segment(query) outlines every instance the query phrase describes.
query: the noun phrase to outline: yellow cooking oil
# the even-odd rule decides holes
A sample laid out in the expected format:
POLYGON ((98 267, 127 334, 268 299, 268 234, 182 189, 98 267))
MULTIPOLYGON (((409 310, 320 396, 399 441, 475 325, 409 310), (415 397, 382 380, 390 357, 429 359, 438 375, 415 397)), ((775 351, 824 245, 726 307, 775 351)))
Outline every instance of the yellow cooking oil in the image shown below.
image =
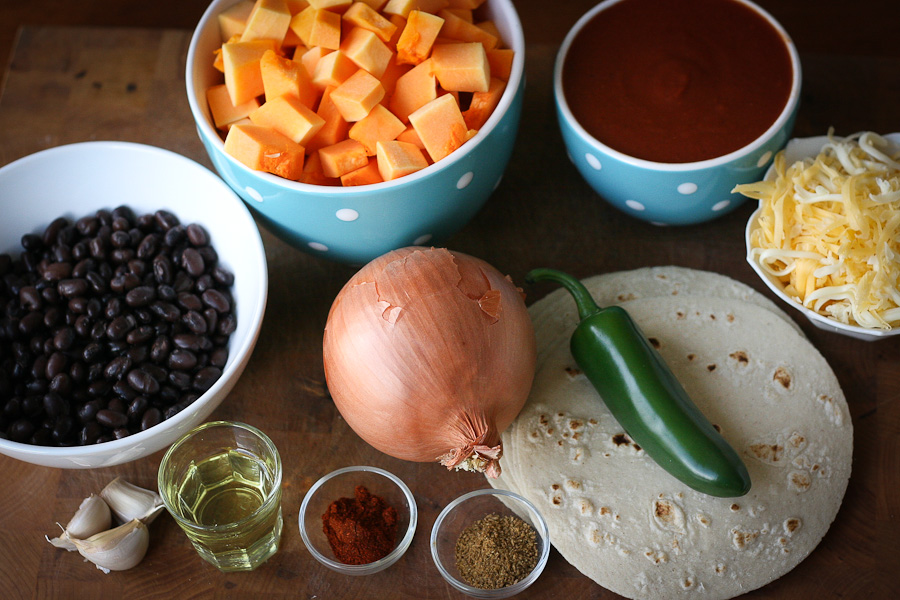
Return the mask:
POLYGON ((224 571, 253 569, 277 552, 282 529, 281 494, 279 482, 274 480, 275 464, 267 464, 263 459, 243 449, 230 448, 197 462, 192 461, 186 468, 182 477, 171 482, 174 489, 168 491, 169 497, 174 499, 174 509, 183 520, 182 525, 197 550, 205 559, 224 571))

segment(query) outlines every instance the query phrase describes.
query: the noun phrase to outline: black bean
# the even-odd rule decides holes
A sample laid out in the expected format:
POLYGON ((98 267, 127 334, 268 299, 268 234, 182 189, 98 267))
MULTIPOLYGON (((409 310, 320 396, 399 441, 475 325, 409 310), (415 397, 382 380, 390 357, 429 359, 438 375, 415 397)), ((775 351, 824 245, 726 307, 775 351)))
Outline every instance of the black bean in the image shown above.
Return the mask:
POLYGON ((202 299, 204 304, 220 313, 228 313, 231 309, 230 302, 226 295, 215 289, 208 289, 202 293, 202 299))
POLYGON ((11 424, 8 430, 8 435, 10 440, 23 443, 27 442, 33 434, 34 430, 34 426, 29 420, 22 418, 23 419, 18 419, 11 424))
POLYGON ((227 347, 216 347, 210 354, 210 365, 215 366, 220 368, 224 368, 227 362, 229 352, 227 347))
POLYGON ((130 371, 132 366, 132 360, 126 356, 118 356, 106 364, 104 374, 107 379, 120 379, 130 371))
POLYGON ((64 318, 64 314, 56 307, 49 307, 44 313, 43 323, 46 328, 50 329, 57 325, 64 318))
POLYGON ((62 217, 58 217, 51 222, 43 232, 42 241, 44 245, 49 246, 56 244, 59 234, 68 224, 68 220, 62 217))
POLYGON ((198 277, 203 274, 205 267, 205 262, 203 257, 197 249, 188 247, 183 251, 181 259, 181 263, 188 274, 194 277, 198 277))
POLYGON ((173 276, 174 268, 170 259, 166 256, 161 254, 155 256, 152 263, 152 266, 155 279, 158 284, 171 284, 173 280, 173 276))
POLYGON ((154 339, 155 335, 153 328, 148 325, 141 325, 128 332, 126 339, 127 342, 132 345, 139 345, 144 344, 154 339))
POLYGON ((67 368, 68 360, 65 354, 57 351, 52 354, 48 360, 46 370, 46 378, 49 380, 61 373, 67 368))
POLYGON ((102 427, 95 421, 90 421, 84 425, 79 434, 79 444, 83 445, 94 444, 102 433, 102 427))
POLYGON ((162 421, 162 415, 159 409, 155 407, 148 407, 141 420, 140 427, 142 431, 146 430, 158 424, 162 421))
POLYGON ((164 210, 158 210, 154 215, 157 225, 164 231, 176 226, 179 225, 180 221, 175 215, 168 211, 164 210))
POLYGON ((58 392, 49 392, 44 395, 42 400, 43 402, 44 411, 50 418, 55 418, 69 413, 69 405, 58 392))
POLYGON ((86 279, 80 278, 62 279, 58 285, 58 290, 61 296, 68 298, 73 298, 83 296, 88 290, 89 285, 86 279))
POLYGON ((156 299, 156 288, 149 286, 137 286, 126 293, 126 303, 132 307, 140 307, 147 306, 156 299))
POLYGON ((105 294, 109 288, 109 283, 97 272, 91 271, 84 275, 94 293, 101 295, 105 294))
POLYGON ((112 210, 111 213, 114 219, 119 218, 123 219, 127 222, 129 227, 131 227, 131 224, 135 222, 137 218, 131 207, 124 205, 120 205, 112 210))
POLYGON ((97 398, 102 398, 111 390, 112 386, 110 382, 104 379, 98 379, 89 383, 87 388, 87 392, 89 396, 97 398))
POLYGON ((58 445, 64 443, 75 426, 75 421, 71 416, 63 415, 56 419, 52 427, 51 436, 52 441, 58 445))
POLYGON ((35 251, 40 250, 43 246, 43 242, 41 236, 34 234, 24 234, 21 239, 21 244, 24 249, 30 251, 35 251))
POLYGON ((181 313, 177 307, 169 302, 155 301, 150 306, 150 310, 159 317, 165 321, 172 323, 178 321, 181 316, 181 313))
POLYGON ((130 386, 136 391, 142 394, 149 395, 156 394, 159 390, 159 382, 155 379, 144 369, 138 368, 129 372, 127 376, 127 380, 130 386))
POLYGON ((192 245, 199 247, 202 246, 207 246, 209 243, 209 237, 207 232, 203 226, 196 223, 192 223, 187 226, 186 231, 188 239, 192 245))
POLYGON ((165 284, 157 285, 157 294, 160 299, 169 302, 175 301, 177 298, 177 293, 174 288, 170 285, 165 284))
POLYGON ((128 421, 132 424, 138 424, 149 406, 149 402, 145 396, 137 396, 128 404, 127 413, 128 421))
POLYGON ((207 391, 221 376, 222 372, 220 368, 212 366, 207 366, 197 372, 194 376, 192 384, 193 388, 201 393, 207 391))
POLYGON ((129 402, 138 396, 138 394, 128 383, 126 379, 122 379, 113 383, 112 392, 114 393, 119 397, 129 402))
POLYGON ((215 284, 212 277, 209 273, 205 273, 197 278, 194 288, 197 292, 202 293, 209 289, 214 288, 215 284))
POLYGON ((160 244, 159 235, 152 233, 147 235, 141 240, 136 253, 138 258, 146 260, 152 258, 157 254, 160 244))
POLYGON ((175 247, 177 246, 187 239, 185 228, 181 225, 174 226, 165 232, 163 239, 164 246, 175 247))
POLYGON ((124 316, 121 315, 112 319, 106 329, 106 335, 109 340, 122 340, 133 327, 133 324, 124 316))
POLYGON ((68 373, 60 373, 53 377, 49 384, 49 390, 65 397, 69 397, 72 391, 73 383, 71 375, 68 373))
POLYGON ((169 374, 167 379, 170 384, 176 388, 182 390, 188 389, 191 385, 192 381, 191 375, 185 372, 179 371, 171 371, 169 374))
POLYGON ((182 323, 192 332, 196 334, 205 334, 207 331, 207 323, 203 316, 198 311, 188 310, 181 318, 182 323))
POLYGON ((217 332, 218 333, 224 336, 229 336, 236 330, 237 322, 236 318, 233 313, 229 313, 221 318, 218 325, 217 332))
POLYGON ((95 235, 100 225, 99 220, 93 216, 87 216, 79 219, 75 222, 76 230, 83 236, 90 237, 95 235))
POLYGON ((89 301, 86 297, 82 296, 78 296, 69 300, 67 304, 68 310, 72 313, 78 315, 87 313, 87 308, 89 301))
POLYGON ((219 313, 215 309, 211 308, 206 308, 202 313, 207 323, 207 331, 215 331, 218 325, 218 319, 219 313))
POLYGON ((63 327, 57 331, 53 338, 53 345, 57 350, 64 351, 70 349, 73 345, 75 341, 76 335, 74 328, 70 327, 63 327))
POLYGON ((140 278, 144 277, 148 272, 148 267, 147 263, 143 260, 139 259, 133 259, 129 260, 127 264, 129 272, 140 278))
POLYGON ((105 427, 113 429, 116 428, 123 427, 128 424, 128 419, 126 415, 122 413, 107 409, 103 409, 98 412, 96 418, 97 422, 105 427))
POLYGON ((43 271, 42 276, 45 281, 53 282, 57 282, 71 277, 74 270, 71 262, 55 262, 48 265, 43 271))
POLYGON ((214 265, 218 262, 218 255, 214 247, 210 246, 205 246, 197 249, 198 253, 200 254, 204 261, 205 265, 209 266, 214 265))
POLYGON ((193 369, 197 364, 197 357, 192 351, 177 348, 170 353, 167 364, 172 369, 182 371, 188 371, 193 369))
POLYGON ((35 310, 28 313, 19 321, 19 331, 24 335, 30 335, 39 330, 43 325, 43 319, 44 315, 42 313, 35 310))
POLYGON ((181 333, 173 336, 172 340, 176 348, 180 348, 195 351, 201 350, 202 344, 202 337, 198 335, 189 333, 181 333))

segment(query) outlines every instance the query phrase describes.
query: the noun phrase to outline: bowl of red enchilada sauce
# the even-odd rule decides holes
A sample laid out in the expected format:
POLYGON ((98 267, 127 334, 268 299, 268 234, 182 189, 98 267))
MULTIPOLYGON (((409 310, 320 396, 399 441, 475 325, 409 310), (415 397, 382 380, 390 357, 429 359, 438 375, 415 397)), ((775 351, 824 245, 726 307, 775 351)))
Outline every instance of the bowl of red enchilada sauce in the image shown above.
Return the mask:
POLYGON ((760 179, 774 156, 789 140, 799 102, 801 74, 797 51, 784 29, 762 9, 744 0, 609 0, 591 9, 571 28, 557 56, 554 75, 554 91, 559 122, 568 155, 586 181, 604 200, 632 216, 660 225, 687 225, 711 220, 736 208, 744 199, 731 191, 735 185, 760 179))

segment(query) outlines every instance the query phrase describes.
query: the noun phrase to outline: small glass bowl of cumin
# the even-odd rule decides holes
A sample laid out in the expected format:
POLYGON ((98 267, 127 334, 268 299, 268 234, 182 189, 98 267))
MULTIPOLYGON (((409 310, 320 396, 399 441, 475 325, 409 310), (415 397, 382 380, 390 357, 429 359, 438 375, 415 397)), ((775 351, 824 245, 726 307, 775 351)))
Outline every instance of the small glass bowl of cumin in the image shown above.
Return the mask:
POLYGON ((550 542, 547 524, 533 504, 521 496, 510 491, 487 488, 464 494, 446 506, 436 520, 432 529, 430 543, 433 560, 444 579, 456 589, 474 598, 494 599, 510 597, 523 591, 538 579, 548 561, 550 542), (495 550, 494 559, 486 559, 487 550, 495 550))
MULTIPOLYGON (((299 513, 299 526, 302 539, 309 552, 322 564, 337 572, 348 575, 369 575, 384 570, 398 561, 410 546, 417 524, 417 506, 413 495, 407 486, 398 477, 387 471, 373 466, 352 466, 333 471, 319 479, 305 495, 299 513), (344 514, 353 512, 353 506, 358 497, 360 487, 365 488, 366 501, 380 503, 379 499, 395 510, 396 535, 392 549, 381 558, 362 564, 350 564, 341 561, 324 530, 323 515, 334 510, 334 502, 344 500, 344 514)), ((370 520, 372 515, 361 515, 370 520)), ((365 556, 364 552, 355 556, 365 556)))

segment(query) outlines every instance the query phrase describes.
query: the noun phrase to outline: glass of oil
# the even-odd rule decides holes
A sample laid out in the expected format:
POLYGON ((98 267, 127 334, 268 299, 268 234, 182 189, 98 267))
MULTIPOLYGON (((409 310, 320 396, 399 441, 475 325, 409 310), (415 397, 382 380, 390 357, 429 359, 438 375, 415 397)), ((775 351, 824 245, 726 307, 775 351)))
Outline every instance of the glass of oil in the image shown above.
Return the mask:
POLYGON ((272 441, 259 429, 243 423, 217 421, 203 424, 188 433, 169 448, 161 462, 158 475, 159 491, 166 508, 186 534, 201 557, 223 571, 250 571, 262 564, 278 550, 282 527, 281 499, 282 467, 281 459, 272 441))

